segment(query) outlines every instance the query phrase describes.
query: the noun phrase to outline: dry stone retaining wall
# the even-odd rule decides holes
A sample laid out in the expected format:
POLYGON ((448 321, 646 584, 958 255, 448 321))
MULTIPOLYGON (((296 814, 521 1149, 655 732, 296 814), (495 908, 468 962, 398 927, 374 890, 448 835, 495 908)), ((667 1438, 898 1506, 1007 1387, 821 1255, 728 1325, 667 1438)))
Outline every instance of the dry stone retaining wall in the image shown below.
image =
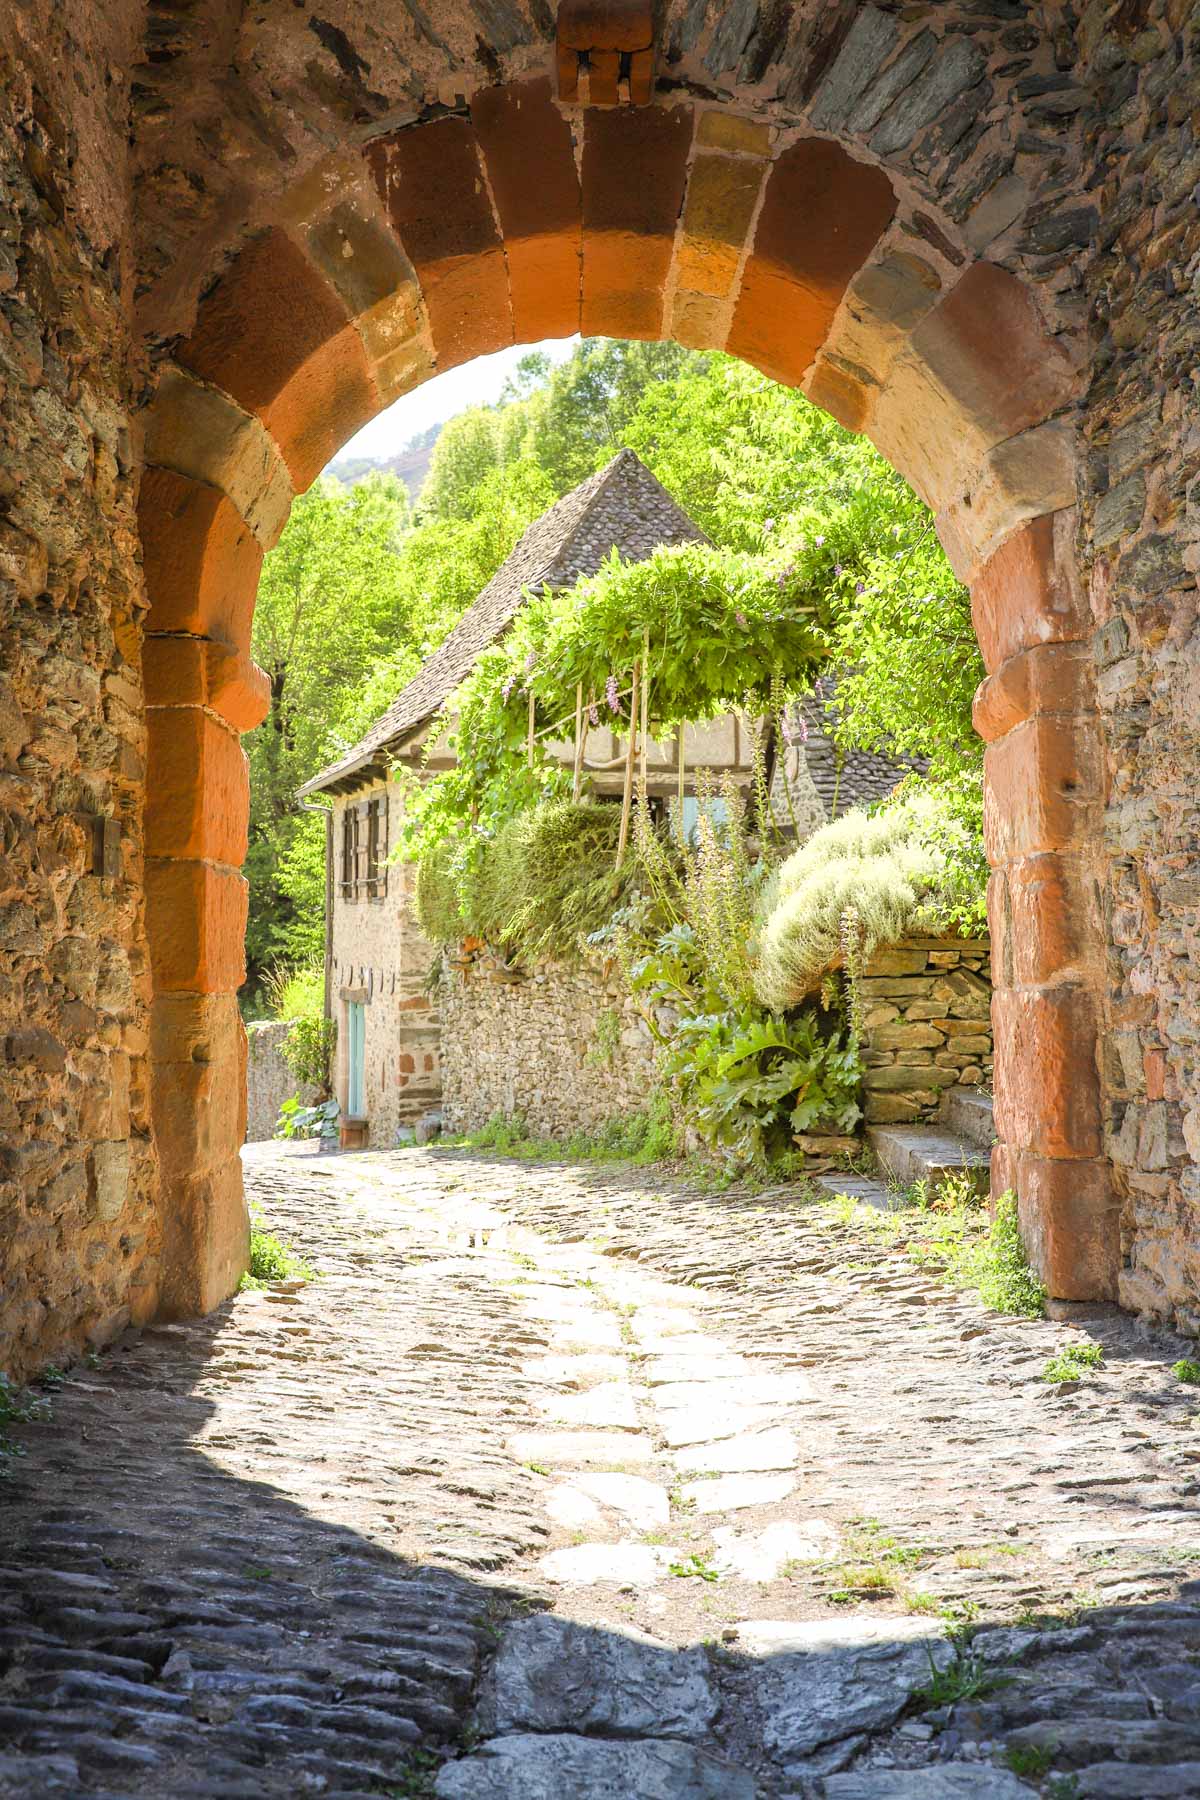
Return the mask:
POLYGON ((877 952, 866 965, 859 983, 863 1010, 864 1111, 868 1123, 915 1122, 934 1118, 945 1089, 957 1085, 991 1088, 993 1043, 990 1009, 989 942, 982 939, 914 938, 877 952))
POLYGON ((448 1130, 473 1132, 495 1115, 523 1117, 533 1135, 555 1137, 596 1132, 610 1121, 644 1111, 654 1088, 654 1046, 615 968, 594 962, 579 966, 543 965, 524 977, 507 972, 485 953, 452 967, 441 993, 443 1116, 448 1130))
POLYGON ((292 1028, 292 1021, 269 1020, 252 1022, 248 1027, 246 1142, 252 1143, 273 1139, 282 1103, 298 1094, 304 1104, 314 1104, 319 1096, 315 1088, 301 1085, 283 1057, 282 1046, 292 1028))

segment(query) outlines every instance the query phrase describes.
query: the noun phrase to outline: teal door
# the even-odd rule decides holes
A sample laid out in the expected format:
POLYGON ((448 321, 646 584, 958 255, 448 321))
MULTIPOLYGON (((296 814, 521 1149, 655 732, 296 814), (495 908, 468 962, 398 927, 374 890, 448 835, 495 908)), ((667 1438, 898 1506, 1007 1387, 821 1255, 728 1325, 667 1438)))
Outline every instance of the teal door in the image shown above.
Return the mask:
POLYGON ((364 1116, 365 1028, 365 1006, 359 1002, 348 1002, 348 1068, 347 1115, 356 1118, 364 1116))

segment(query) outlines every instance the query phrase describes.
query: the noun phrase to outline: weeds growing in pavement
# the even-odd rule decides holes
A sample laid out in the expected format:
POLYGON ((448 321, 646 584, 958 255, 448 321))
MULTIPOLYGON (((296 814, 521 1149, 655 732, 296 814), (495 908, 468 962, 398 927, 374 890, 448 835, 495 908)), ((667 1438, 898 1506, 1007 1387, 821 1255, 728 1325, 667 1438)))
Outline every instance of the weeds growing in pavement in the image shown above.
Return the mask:
POLYGON ((1103 1350, 1098 1344, 1069 1344, 1056 1356, 1047 1361, 1042 1373, 1042 1381, 1057 1384, 1079 1381, 1087 1371, 1099 1367, 1103 1360, 1103 1350))
POLYGON ((1010 1771, 1020 1777, 1038 1779, 1047 1773, 1055 1759, 1056 1749, 1047 1744, 1012 1745, 1005 1751, 1004 1762, 1010 1771))
POLYGON ((843 1535, 845 1555, 824 1565, 821 1572, 828 1584, 824 1595, 832 1604, 847 1605, 861 1598, 884 1598, 897 1593, 902 1586, 905 1571, 915 1567, 926 1553, 921 1547, 903 1545, 875 1519, 849 1520, 843 1535))
POLYGON ((719 1578, 719 1572, 710 1560, 698 1553, 693 1553, 685 1559, 668 1565, 670 1575, 682 1578, 695 1578, 707 1583, 715 1583, 719 1578))
POLYGON ((1189 1359, 1181 1359, 1172 1366, 1172 1372, 1180 1383, 1191 1385, 1200 1385, 1200 1362, 1189 1359))
POLYGON ((913 1696, 923 1708, 951 1705, 959 1701, 978 1699, 1011 1684, 1012 1676, 986 1664, 982 1657, 960 1644, 956 1646, 953 1659, 943 1667, 938 1667, 931 1652, 927 1652, 930 1666, 930 1678, 913 1696))
POLYGON ((24 1448, 10 1437, 9 1430, 14 1425, 35 1422, 47 1418, 49 1413, 48 1402, 26 1390, 16 1387, 4 1373, 0 1372, 0 1480, 11 1474, 11 1461, 24 1454, 24 1448))
POLYGON ((898 1247, 918 1264, 940 1270, 944 1279, 958 1286, 974 1288, 987 1309, 1025 1317, 1042 1317, 1045 1310, 1046 1291, 1029 1265, 1020 1232, 1015 1197, 1009 1192, 997 1199, 991 1218, 964 1176, 961 1185, 944 1184, 931 1199, 920 1183, 906 1196, 915 1203, 900 1213, 883 1216, 901 1221, 894 1230, 898 1247))
POLYGON ((299 1257, 276 1236, 252 1222, 250 1237, 250 1263, 239 1284, 239 1291, 259 1291, 274 1283, 289 1280, 311 1281, 316 1278, 316 1271, 299 1257))

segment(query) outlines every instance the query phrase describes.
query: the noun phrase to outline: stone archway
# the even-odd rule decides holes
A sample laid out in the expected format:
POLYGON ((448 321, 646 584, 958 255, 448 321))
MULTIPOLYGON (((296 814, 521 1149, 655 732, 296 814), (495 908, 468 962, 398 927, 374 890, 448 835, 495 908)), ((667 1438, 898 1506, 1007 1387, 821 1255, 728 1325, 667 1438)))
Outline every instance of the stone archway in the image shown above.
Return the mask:
POLYGON ((1115 1297, 1119 1258, 1117 1219, 1103 1146, 1098 1038, 1104 964, 1099 836, 1106 788, 1084 599, 1076 571, 1076 413, 1085 356, 1051 300, 987 253, 1010 219, 966 231, 887 168, 890 137, 848 128, 856 37, 851 32, 807 116, 753 116, 746 107, 669 94, 646 106, 563 106, 546 75, 486 86, 448 115, 379 134, 315 167, 261 215, 200 300, 194 323, 164 367, 147 427, 140 514, 150 612, 144 664, 148 713, 147 926, 153 975, 153 1112, 163 1180, 160 1306, 175 1314, 211 1307, 235 1285, 245 1246, 239 1160, 244 1043, 234 995, 242 974, 246 775, 237 739, 266 709, 261 677, 247 657, 260 558, 282 530, 290 503, 361 423, 431 373, 507 344, 574 332, 676 339, 739 354, 868 435, 934 509, 942 542, 971 594, 987 671, 975 714, 985 739, 997 1035, 997 1187, 1016 1187, 1029 1246, 1053 1294, 1078 1299, 1115 1297))

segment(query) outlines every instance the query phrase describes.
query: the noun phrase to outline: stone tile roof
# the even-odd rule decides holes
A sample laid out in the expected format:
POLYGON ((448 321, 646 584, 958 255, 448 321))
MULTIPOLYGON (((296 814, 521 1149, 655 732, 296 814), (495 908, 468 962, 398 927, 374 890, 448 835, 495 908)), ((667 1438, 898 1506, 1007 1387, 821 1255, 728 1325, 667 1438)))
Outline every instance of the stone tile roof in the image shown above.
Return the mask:
POLYGON ((425 723, 467 676, 481 653, 503 633, 524 603, 527 592, 572 585, 577 579, 594 574, 614 547, 629 561, 642 561, 661 545, 705 541, 706 537, 634 453, 624 448, 603 468, 565 495, 529 526, 516 547, 445 640, 362 740, 299 789, 300 796, 355 784, 382 767, 384 755, 425 723))
POLYGON ((924 759, 905 759, 859 749, 844 751, 839 754, 831 734, 836 712, 836 686, 833 678, 824 677, 821 692, 806 696, 789 711, 802 715, 808 734, 802 746, 807 769, 829 820, 856 806, 870 804, 885 798, 907 774, 926 768, 924 759))

